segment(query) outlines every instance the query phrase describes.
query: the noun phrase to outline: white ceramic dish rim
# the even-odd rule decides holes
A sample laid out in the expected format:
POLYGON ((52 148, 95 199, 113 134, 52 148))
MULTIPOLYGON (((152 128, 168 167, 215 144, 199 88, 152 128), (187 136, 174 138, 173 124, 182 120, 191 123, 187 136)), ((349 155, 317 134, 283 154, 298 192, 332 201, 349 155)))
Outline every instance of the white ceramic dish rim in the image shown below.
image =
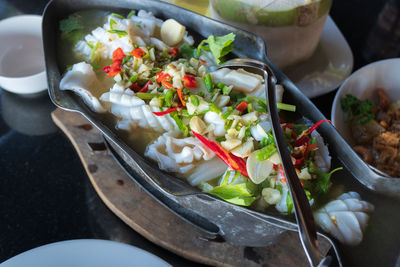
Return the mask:
MULTIPOLYGON (((7 18, 0 20, 0 39, 2 34, 11 32, 7 30, 7 26, 11 24, 16 22, 21 23, 24 21, 28 21, 34 23, 38 23, 40 26, 40 35, 41 33, 42 16, 29 14, 30 15, 19 15, 7 18)), ((17 77, 13 77, 1 76, 1 78, 5 80, 7 84, 11 84, 16 82, 21 83, 28 83, 32 81, 42 81, 46 80, 46 75, 45 70, 40 72, 32 75, 17 77)), ((35 89, 13 90, 7 86, 2 88, 8 91, 20 94, 30 94, 39 92, 47 90, 47 86, 39 86, 35 89)))
POLYGON ((135 264, 147 262, 146 266, 159 267, 172 266, 162 259, 143 249, 123 243, 108 240, 96 239, 76 239, 74 240, 69 240, 52 243, 34 248, 25 252, 19 254, 7 260, 0 265, 5 267, 28 266, 40 266, 38 264, 43 267, 56 266, 55 264, 62 267, 70 265, 78 267, 89 266, 84 264, 90 264, 102 262, 98 267, 105 266, 111 266, 106 263, 113 263, 112 267, 127 266, 128 261, 130 266, 134 266, 135 264), (97 253, 92 252, 96 247, 97 253))

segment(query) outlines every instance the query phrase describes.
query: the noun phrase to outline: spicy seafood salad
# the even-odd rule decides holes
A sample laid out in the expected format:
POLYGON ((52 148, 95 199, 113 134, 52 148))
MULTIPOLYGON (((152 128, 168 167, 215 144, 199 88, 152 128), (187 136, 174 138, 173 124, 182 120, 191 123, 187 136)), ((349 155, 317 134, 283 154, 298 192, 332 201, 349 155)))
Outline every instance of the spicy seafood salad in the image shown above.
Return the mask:
MULTIPOLYGON (((237 205, 246 206, 259 210, 275 209, 287 215, 293 212, 293 206, 266 110, 266 103, 263 77, 242 69, 234 70, 226 68, 217 69, 227 54, 233 50, 235 34, 231 33, 224 36, 209 36, 197 45, 184 26, 173 19, 162 21, 149 12, 142 10, 132 12, 125 17, 119 14, 107 14, 103 23, 81 39, 76 37, 84 27, 81 23, 79 14, 75 14, 60 22, 61 40, 74 42, 73 52, 81 58, 80 62, 69 67, 61 80, 60 89, 75 91, 92 110, 101 113, 110 113, 114 115, 116 129, 136 140, 139 146, 145 146, 143 153, 145 157, 156 162, 161 170, 174 173, 205 192, 237 205)), ((330 202, 320 201, 329 191, 331 184, 331 175, 339 169, 331 170, 329 151, 322 138, 317 132, 317 127, 324 121, 311 126, 298 122, 282 120, 281 125, 299 178, 311 204, 315 210, 316 221, 322 229, 346 244, 357 244, 361 242, 373 205, 361 200, 359 194, 354 192, 344 193, 330 202)), ((277 100, 279 109, 294 112, 296 107, 282 102, 284 87, 277 85, 277 100)))

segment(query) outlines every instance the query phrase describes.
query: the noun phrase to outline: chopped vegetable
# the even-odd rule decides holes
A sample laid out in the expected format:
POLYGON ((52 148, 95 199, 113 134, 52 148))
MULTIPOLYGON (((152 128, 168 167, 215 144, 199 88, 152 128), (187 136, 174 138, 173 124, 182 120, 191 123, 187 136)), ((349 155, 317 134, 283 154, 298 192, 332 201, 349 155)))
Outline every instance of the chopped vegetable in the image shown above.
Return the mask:
POLYGON ((184 75, 183 78, 184 82, 184 86, 188 88, 195 88, 197 87, 197 83, 195 77, 192 75, 184 75))
POLYGON ((151 85, 154 83, 150 80, 148 81, 147 81, 145 85, 141 88, 139 92, 141 92, 146 93, 148 90, 149 85, 151 85))
POLYGON ((310 133, 311 133, 323 123, 325 122, 329 122, 332 123, 330 120, 326 119, 324 120, 322 120, 316 123, 310 128, 305 132, 310 133))
POLYGON ((205 145, 210 149, 223 161, 230 167, 235 170, 236 170, 240 171, 243 176, 248 177, 247 171, 246 168, 246 163, 243 159, 225 151, 219 144, 209 140, 208 141, 205 137, 193 131, 191 132, 205 145))
POLYGON ((177 91, 181 104, 184 106, 186 106, 186 104, 183 98, 183 96, 182 89, 179 88, 175 90, 177 91))
POLYGON ((276 145, 274 144, 270 144, 257 151, 256 152, 255 156, 258 161, 262 161, 266 160, 272 156, 277 150, 276 145))
POLYGON ((117 34, 119 37, 127 36, 127 32, 122 30, 111 29, 113 30, 108 30, 109 33, 117 34))
POLYGON ((141 58, 145 56, 146 54, 146 53, 143 49, 139 48, 134 49, 131 53, 134 57, 139 58, 141 58))
POLYGON ((167 110, 160 112, 152 112, 157 116, 162 116, 168 114, 177 110, 178 110, 178 107, 174 107, 176 108, 168 108, 167 110))
POLYGON ((216 196, 228 202, 238 205, 245 206, 249 206, 253 203, 256 198, 253 195, 249 190, 247 184, 248 183, 243 183, 239 184, 234 184, 236 185, 227 184, 214 187, 211 191, 205 191, 216 196))
POLYGON ((61 20, 59 26, 60 30, 62 33, 61 37, 64 39, 68 40, 70 43, 74 44, 79 41, 82 37, 83 33, 83 27, 79 17, 77 16, 72 15, 66 19, 61 20))
POLYGON ((248 106, 248 103, 246 101, 242 101, 241 103, 240 101, 240 104, 236 106, 236 110, 237 110, 241 112, 242 112, 246 110, 248 106))
POLYGON ((135 16, 135 10, 131 10, 129 14, 128 13, 127 18, 131 18, 134 14, 135 16))
POLYGON ((222 58, 233 50, 233 42, 235 38, 235 34, 231 33, 230 33, 224 36, 219 36, 215 37, 214 35, 210 35, 207 39, 202 41, 199 45, 197 49, 197 54, 199 58, 200 53, 200 49, 208 52, 211 51, 218 65, 222 63, 222 58))
POLYGON ((151 100, 153 98, 158 97, 158 94, 149 93, 145 93, 140 92, 136 93, 136 96, 140 98, 140 99, 147 100, 151 100))
POLYGON ((208 73, 204 78, 203 76, 203 81, 205 86, 206 86, 208 92, 212 92, 213 90, 213 82, 210 74, 208 73))

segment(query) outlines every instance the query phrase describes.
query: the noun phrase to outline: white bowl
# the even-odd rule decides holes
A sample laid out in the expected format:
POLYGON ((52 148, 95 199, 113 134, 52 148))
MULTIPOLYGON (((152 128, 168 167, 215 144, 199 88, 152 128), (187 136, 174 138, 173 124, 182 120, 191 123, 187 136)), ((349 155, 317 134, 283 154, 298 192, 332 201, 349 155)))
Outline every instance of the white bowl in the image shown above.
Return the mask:
POLYGON ((43 51, 41 26, 42 20, 41 16, 35 15, 22 15, 5 19, 0 21, 0 54, 0 87, 11 92, 21 94, 30 94, 39 92, 47 89, 47 83, 43 51))
POLYGON ((400 58, 396 58, 392 59, 388 59, 375 62, 365 66, 354 73, 346 79, 337 92, 333 102, 331 114, 332 122, 338 131, 350 145, 354 145, 355 143, 353 139, 349 128, 345 121, 347 117, 344 113, 341 107, 340 102, 347 94, 351 94, 360 99, 363 100, 368 98, 371 99, 376 91, 377 88, 383 88, 387 93, 392 101, 400 100, 400 58))

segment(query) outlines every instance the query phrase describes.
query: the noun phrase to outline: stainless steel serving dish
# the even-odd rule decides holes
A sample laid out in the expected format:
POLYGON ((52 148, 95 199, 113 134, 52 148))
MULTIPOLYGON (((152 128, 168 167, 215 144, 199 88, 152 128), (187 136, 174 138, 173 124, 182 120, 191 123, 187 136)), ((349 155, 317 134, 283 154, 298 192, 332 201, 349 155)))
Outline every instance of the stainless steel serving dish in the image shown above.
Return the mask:
MULTIPOLYGON (((252 34, 224 24, 167 3, 150 0, 146 1, 140 0, 56 0, 49 3, 45 11, 43 19, 43 38, 45 54, 46 69, 48 78, 49 94, 53 102, 60 108, 81 113, 104 134, 110 145, 110 149, 114 152, 118 161, 131 175, 134 181, 140 185, 151 195, 181 217, 199 227, 210 240, 220 237, 229 242, 249 246, 264 246, 270 244, 285 230, 297 231, 297 226, 290 218, 277 214, 265 214, 233 205, 203 193, 181 180, 160 171, 156 166, 139 155, 123 141, 117 133, 106 125, 103 115, 92 112, 79 97, 70 92, 59 90, 62 67, 57 53, 58 21, 75 12, 87 9, 98 9, 125 14, 134 9, 144 9, 150 11, 158 17, 163 18, 173 18, 185 25, 191 32, 204 37, 211 35, 223 35, 234 31, 236 35, 234 54, 239 57, 253 58, 264 62, 270 66, 279 82, 285 87, 284 102, 293 104, 297 106, 296 116, 308 120, 312 123, 326 119, 307 97, 303 95, 289 79, 268 60, 265 45, 262 39, 252 34)), ((396 197, 400 196, 400 180, 382 177, 370 170, 367 166, 353 151, 331 124, 325 123, 320 126, 318 131, 328 143, 331 154, 334 159, 338 159, 353 176, 346 172, 345 176, 359 189, 363 191, 372 191, 396 197)), ((327 236, 319 233, 320 248, 325 255, 331 247, 330 253, 336 254, 340 262, 335 244, 327 236)))

